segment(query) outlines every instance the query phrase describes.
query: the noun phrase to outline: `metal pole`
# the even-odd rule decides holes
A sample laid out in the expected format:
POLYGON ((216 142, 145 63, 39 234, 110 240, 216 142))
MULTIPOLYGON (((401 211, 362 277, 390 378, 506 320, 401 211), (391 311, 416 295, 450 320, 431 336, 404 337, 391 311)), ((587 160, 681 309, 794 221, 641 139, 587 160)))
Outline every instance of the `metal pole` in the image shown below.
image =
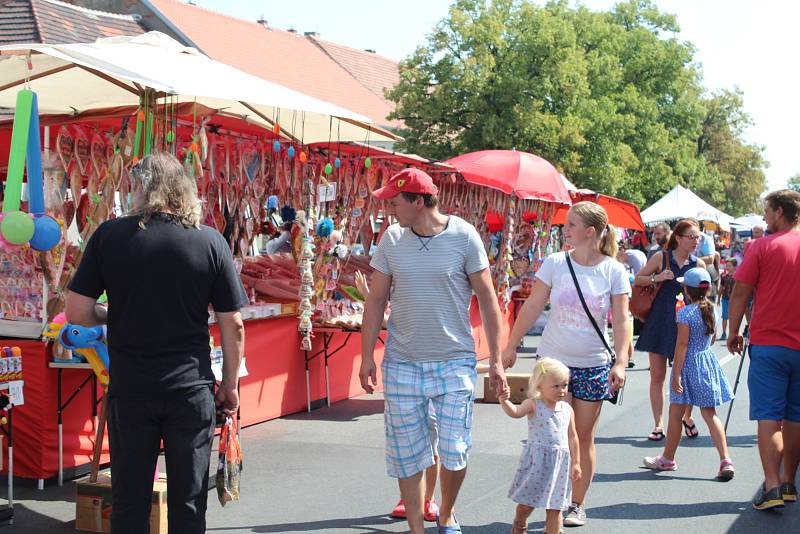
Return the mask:
POLYGON ((744 361, 749 349, 749 339, 745 337, 745 344, 743 352, 740 356, 740 362, 738 368, 734 386, 733 390, 734 398, 731 400, 725 422, 724 429, 727 435, 728 426, 730 419, 731 415, 733 406, 738 388, 739 383, 744 361))

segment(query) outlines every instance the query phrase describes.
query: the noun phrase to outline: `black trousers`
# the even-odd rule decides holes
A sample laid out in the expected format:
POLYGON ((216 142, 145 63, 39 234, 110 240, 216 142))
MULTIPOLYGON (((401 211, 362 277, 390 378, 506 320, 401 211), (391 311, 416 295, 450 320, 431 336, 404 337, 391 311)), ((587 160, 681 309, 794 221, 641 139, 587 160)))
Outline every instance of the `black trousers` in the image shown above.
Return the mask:
POLYGON ((108 422, 111 460, 113 505, 111 519, 111 534, 145 534, 149 532, 149 521, 154 474, 162 440, 164 444, 167 469, 168 532, 192 534, 205 533, 210 455, 215 422, 214 398, 210 387, 202 387, 174 394, 164 398, 145 400, 133 400, 108 397, 108 422))

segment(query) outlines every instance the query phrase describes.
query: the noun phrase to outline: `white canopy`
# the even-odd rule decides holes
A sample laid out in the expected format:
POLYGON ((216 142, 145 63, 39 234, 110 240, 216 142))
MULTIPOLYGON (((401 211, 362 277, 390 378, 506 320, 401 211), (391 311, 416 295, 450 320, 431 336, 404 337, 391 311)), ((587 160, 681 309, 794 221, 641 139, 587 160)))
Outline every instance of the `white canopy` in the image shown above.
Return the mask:
POLYGON ((306 143, 334 140, 345 141, 390 141, 398 139, 393 134, 371 125, 370 119, 335 105, 251 75, 209 58, 193 48, 184 46, 161 32, 151 32, 135 37, 125 36, 99 39, 94 43, 60 44, 14 44, 0 47, 0 107, 14 108, 17 93, 29 78, 30 88, 38 94, 40 114, 69 114, 121 106, 138 105, 144 87, 159 91, 162 103, 167 96, 178 97, 179 101, 196 101, 225 115, 241 118, 271 130, 275 121, 280 122, 284 136, 292 136, 306 143), (28 54, 33 69, 28 71, 28 54))
POLYGON ((723 227, 728 227, 733 218, 709 204, 690 190, 680 185, 676 185, 672 190, 641 213, 643 222, 648 225, 659 222, 685 218, 692 218, 702 221, 711 221, 723 227))
POLYGON ((735 227, 738 230, 750 230, 754 227, 759 226, 766 228, 766 223, 761 215, 752 214, 748 214, 741 217, 736 218, 731 222, 731 226, 735 227))

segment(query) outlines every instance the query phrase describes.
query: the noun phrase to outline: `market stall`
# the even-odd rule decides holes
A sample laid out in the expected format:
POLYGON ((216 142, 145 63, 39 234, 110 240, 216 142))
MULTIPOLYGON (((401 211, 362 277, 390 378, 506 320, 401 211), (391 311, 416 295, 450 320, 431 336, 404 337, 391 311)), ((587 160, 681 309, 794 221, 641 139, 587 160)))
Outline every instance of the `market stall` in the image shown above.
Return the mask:
MULTIPOLYGON (((0 57, 0 106, 12 107, 21 88, 40 94, 43 176, 46 215, 58 222, 61 238, 52 250, 34 252, 21 242, 3 250, 13 268, 24 274, 5 288, 15 304, 3 310, 0 335, 30 337, 23 353, 28 401, 15 415, 25 452, 16 462, 18 476, 45 479, 57 474, 60 449, 67 477, 86 471, 94 445, 99 388, 92 376, 96 366, 75 365, 66 344, 37 341, 45 327, 59 333, 64 291, 81 257, 82 247, 102 221, 129 213, 130 169, 142 156, 159 149, 176 155, 197 183, 205 223, 218 229, 230 243, 251 301, 242 311, 245 322, 247 374, 240 382, 242 424, 246 426, 359 394, 360 323, 364 300, 355 287, 355 272, 370 276, 369 254, 390 222, 370 193, 406 165, 419 165, 436 174, 443 212, 459 215, 478 227, 489 252, 507 329, 514 319, 509 289, 529 281, 542 258, 557 246, 549 223, 559 200, 517 189, 499 190, 466 179, 448 166, 374 147, 368 143, 394 137, 349 112, 234 71, 156 34, 134 39, 118 39, 87 45, 31 45, 26 52, 0 57), (501 217, 500 224, 491 224, 487 217, 501 217)), ((489 355, 477 305, 472 306, 471 319, 479 359, 489 355)), ((0 124, 0 177, 12 139, 12 120, 0 124)), ((210 329, 217 346, 220 339, 211 313, 210 329)), ((19 209, 29 209, 30 200, 23 198, 19 209)), ((382 347, 377 347, 376 360, 382 359, 382 347)))
MULTIPOLYGON (((0 336, 30 337, 33 341, 0 340, 0 345, 23 345, 28 405, 19 407, 16 434, 25 452, 16 459, 16 475, 44 479, 56 474, 60 449, 68 477, 85 467, 92 454, 98 389, 86 364, 71 365, 73 358, 60 344, 50 345, 36 340, 63 307, 63 293, 80 258, 82 246, 102 221, 129 212, 130 167, 152 150, 166 150, 178 156, 195 179, 204 205, 204 222, 221 231, 244 266, 261 233, 271 197, 281 206, 296 206, 296 212, 314 213, 316 185, 343 178, 354 170, 355 161, 324 161, 303 143, 323 139, 394 139, 353 113, 243 74, 152 34, 145 39, 117 39, 89 45, 14 45, 13 50, 29 49, 32 53, 3 51, 0 57, 0 106, 14 107, 19 90, 40 94, 47 215, 60 223, 62 239, 51 251, 34 252, 28 244, 3 245, 3 264, 14 271, 3 284, 4 298, 0 336)), ((297 292, 285 299, 278 285, 250 283, 252 306, 246 308, 249 374, 242 383, 244 424, 249 424, 300 410, 302 405, 291 400, 293 368, 303 364, 297 318, 297 292)), ((10 120, 0 126, 0 175, 4 180, 13 124, 10 120)), ((332 397, 348 395, 353 377, 351 369, 335 375, 332 397)), ((351 342, 347 349, 351 362, 360 344, 351 342)), ((296 227, 309 226, 309 216, 297 218, 296 227)), ((27 211, 31 201, 23 196, 20 208, 27 211)), ((361 157, 358 164, 370 167, 369 159, 361 157)))

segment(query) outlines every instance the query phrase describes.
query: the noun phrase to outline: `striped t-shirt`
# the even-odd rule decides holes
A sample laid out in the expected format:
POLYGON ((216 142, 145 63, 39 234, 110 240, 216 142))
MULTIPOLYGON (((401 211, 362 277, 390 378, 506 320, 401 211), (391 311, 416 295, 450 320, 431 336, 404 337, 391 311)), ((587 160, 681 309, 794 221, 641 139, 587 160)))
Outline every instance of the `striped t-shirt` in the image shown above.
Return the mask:
POLYGON ((476 356, 470 321, 470 304, 472 290, 468 276, 487 268, 489 264, 484 246, 476 229, 464 220, 451 215, 445 229, 435 236, 419 236, 410 228, 401 228, 397 223, 386 230, 371 261, 371 267, 392 277, 391 308, 385 354, 386 358, 410 361, 439 361, 476 356))

